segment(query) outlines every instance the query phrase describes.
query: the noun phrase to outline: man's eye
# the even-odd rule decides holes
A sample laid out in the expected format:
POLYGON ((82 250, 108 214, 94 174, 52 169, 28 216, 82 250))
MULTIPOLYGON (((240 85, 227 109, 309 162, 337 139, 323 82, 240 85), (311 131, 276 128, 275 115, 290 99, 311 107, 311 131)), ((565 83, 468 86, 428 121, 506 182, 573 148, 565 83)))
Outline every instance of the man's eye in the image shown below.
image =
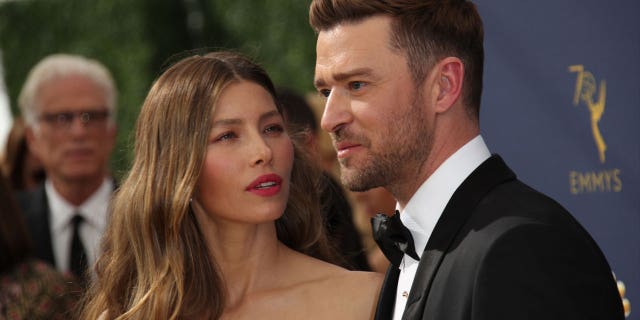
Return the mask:
POLYGON ((57 113, 59 114, 55 115, 57 122, 62 123, 67 123, 71 121, 73 117, 73 114, 65 113, 57 113))
POLYGON ((319 92, 322 96, 326 98, 327 96, 328 98, 331 92, 331 90, 327 89, 321 89, 323 90, 319 90, 319 92))
POLYGON ((363 87, 367 85, 363 82, 357 81, 355 81, 350 83, 350 86, 352 90, 359 90, 363 88, 363 87))

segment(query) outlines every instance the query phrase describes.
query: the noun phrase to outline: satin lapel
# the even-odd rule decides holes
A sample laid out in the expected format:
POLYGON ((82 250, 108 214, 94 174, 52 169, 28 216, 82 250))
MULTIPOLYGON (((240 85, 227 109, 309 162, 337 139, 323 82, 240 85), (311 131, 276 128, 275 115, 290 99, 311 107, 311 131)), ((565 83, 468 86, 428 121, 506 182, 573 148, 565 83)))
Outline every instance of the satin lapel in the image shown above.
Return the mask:
POLYGON ((461 185, 453 194, 436 225, 432 234, 429 239, 424 252, 421 258, 402 319, 421 319, 433 278, 445 254, 461 228, 469 218, 470 214, 483 197, 494 187, 504 182, 515 179, 515 175, 498 155, 493 155, 479 166, 461 185))
POLYGON ((386 273, 384 281, 380 292, 377 306, 374 320, 383 320, 392 319, 395 305, 397 286, 400 271, 395 265, 390 265, 386 273))

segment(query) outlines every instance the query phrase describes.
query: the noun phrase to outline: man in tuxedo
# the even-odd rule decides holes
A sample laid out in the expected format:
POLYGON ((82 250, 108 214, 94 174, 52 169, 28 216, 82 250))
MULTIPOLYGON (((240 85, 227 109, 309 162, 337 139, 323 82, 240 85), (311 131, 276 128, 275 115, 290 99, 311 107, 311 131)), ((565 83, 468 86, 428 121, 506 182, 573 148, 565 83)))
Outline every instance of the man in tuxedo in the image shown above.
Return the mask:
POLYGON ((63 272, 69 271, 82 278, 88 266, 94 263, 98 254, 99 240, 106 225, 108 203, 115 186, 108 172, 108 161, 116 139, 116 88, 110 72, 99 62, 78 55, 56 54, 45 58, 32 68, 19 95, 19 105, 27 126, 26 133, 28 148, 40 159, 46 173, 46 181, 33 191, 17 194, 26 218, 29 230, 34 242, 36 257, 50 263, 63 272))
POLYGON ((556 202, 520 182, 499 156, 491 154, 480 135, 479 114, 483 65, 483 24, 473 3, 461 0, 385 1, 313 0, 310 10, 310 23, 318 34, 314 85, 327 100, 320 126, 331 134, 340 164, 342 183, 352 190, 360 191, 382 186, 392 193, 397 201, 397 214, 387 221, 380 216, 373 221, 378 242, 392 263, 387 273, 376 312, 376 319, 623 319, 622 303, 609 265, 596 243, 571 215, 556 202), (394 233, 392 238, 383 237, 384 230, 394 233))

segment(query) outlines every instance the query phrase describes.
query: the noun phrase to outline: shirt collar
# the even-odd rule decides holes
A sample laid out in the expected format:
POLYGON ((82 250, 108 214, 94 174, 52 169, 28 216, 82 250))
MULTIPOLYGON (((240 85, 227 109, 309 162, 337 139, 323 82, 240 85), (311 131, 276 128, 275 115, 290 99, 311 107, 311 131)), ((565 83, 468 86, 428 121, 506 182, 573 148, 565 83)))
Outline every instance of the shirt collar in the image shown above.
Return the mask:
POLYGON ((60 231, 68 227, 73 215, 79 211, 87 223, 97 228, 103 228, 106 222, 104 218, 106 215, 114 186, 113 181, 109 178, 105 178, 101 185, 84 203, 77 207, 74 206, 63 198, 55 189, 51 181, 47 179, 45 182, 45 189, 51 215, 51 223, 54 231, 60 231))
POLYGON ((411 231, 417 253, 421 257, 428 240, 445 207, 456 190, 469 175, 483 162, 491 156, 489 151, 482 137, 478 135, 459 149, 441 164, 434 172, 418 189, 401 212, 401 221, 411 231))

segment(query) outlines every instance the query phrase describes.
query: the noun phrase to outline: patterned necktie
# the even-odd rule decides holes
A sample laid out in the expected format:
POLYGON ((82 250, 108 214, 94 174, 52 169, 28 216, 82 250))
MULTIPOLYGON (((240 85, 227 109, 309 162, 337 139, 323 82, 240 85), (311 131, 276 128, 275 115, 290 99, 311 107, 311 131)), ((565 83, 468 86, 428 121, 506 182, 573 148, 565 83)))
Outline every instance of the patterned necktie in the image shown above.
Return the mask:
POLYGON ((371 219, 374 239, 386 257, 394 266, 398 267, 405 253, 416 260, 421 260, 420 259, 415 250, 413 238, 409 230, 401 222, 399 212, 396 210, 395 216, 389 217, 383 214, 378 214, 371 219))
POLYGON ((80 238, 79 230, 81 223, 85 221, 80 214, 76 213, 73 217, 71 221, 73 234, 72 237, 70 255, 70 269, 72 273, 82 280, 84 279, 86 269, 88 264, 87 259, 85 248, 80 238))

